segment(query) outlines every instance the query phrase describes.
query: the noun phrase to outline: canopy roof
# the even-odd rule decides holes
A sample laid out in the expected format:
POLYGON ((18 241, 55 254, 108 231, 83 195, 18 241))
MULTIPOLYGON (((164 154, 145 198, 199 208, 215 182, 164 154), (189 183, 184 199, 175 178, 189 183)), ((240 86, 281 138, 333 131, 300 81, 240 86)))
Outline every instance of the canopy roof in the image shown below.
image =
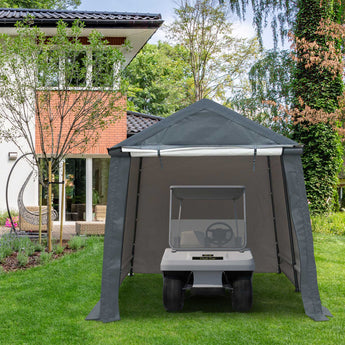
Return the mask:
POLYGON ((217 148, 221 147, 264 148, 270 148, 295 147, 299 144, 229 109, 210 100, 204 99, 184 109, 179 111, 138 134, 124 141, 109 149, 109 153, 120 148, 125 152, 133 152, 133 150, 173 150, 177 148, 203 148, 208 147, 217 148))

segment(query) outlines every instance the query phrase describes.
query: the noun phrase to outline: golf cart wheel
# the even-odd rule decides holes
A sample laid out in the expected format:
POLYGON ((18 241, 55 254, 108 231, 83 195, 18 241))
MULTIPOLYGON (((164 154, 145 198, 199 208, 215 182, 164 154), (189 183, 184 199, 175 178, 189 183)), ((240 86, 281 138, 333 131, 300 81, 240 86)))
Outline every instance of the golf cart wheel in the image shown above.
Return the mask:
POLYGON ((234 311, 239 312, 247 312, 251 309, 252 305, 252 283, 251 279, 245 278, 237 278, 237 279, 233 281, 232 303, 232 307, 234 311))
POLYGON ((183 287, 183 282, 181 279, 168 277, 164 277, 163 284, 163 303, 166 310, 166 311, 171 312, 177 312, 182 310, 184 302, 184 294, 182 289, 183 287))

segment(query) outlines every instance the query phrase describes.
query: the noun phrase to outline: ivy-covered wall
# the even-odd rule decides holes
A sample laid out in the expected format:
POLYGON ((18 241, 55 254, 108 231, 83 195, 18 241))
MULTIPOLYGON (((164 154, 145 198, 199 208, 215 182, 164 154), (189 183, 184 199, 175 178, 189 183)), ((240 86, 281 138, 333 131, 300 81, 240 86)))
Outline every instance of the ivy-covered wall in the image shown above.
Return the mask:
MULTIPOLYGON (((314 123, 306 121, 294 126, 293 139, 304 145, 304 153, 302 157, 308 199, 310 203, 310 208, 313 213, 323 213, 334 207, 334 203, 338 176, 342 162, 342 147, 339 136, 329 123, 314 123)), ((321 109, 330 114, 338 108, 338 97, 343 93, 343 83, 341 74, 335 76, 326 69, 316 65, 306 68, 307 60, 302 57, 306 53, 301 49, 297 49, 297 62, 293 77, 293 84, 294 102, 296 107, 301 107, 299 100, 302 99, 305 105, 317 110, 321 109)), ((342 9, 338 0, 323 1, 317 0, 298 0, 298 10, 294 30, 295 38, 304 38, 311 42, 315 41, 327 50, 327 41, 332 38, 316 33, 322 19, 329 19, 340 24, 342 9)))

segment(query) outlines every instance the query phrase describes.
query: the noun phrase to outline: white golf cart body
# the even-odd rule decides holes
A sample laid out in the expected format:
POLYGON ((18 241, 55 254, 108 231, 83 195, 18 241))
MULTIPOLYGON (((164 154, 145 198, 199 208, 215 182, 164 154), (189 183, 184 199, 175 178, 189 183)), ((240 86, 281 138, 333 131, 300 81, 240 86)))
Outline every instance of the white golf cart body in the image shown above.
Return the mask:
POLYGON ((240 298, 248 299, 239 308, 235 300, 234 310, 247 311, 251 306, 251 282, 252 274, 255 268, 254 260, 251 252, 246 246, 246 226, 245 187, 241 186, 170 186, 170 195, 169 247, 165 250, 160 267, 164 277, 164 305, 168 311, 179 311, 183 305, 183 292, 187 289, 193 290, 200 289, 223 289, 236 290, 236 284, 245 284, 246 296, 240 298), (169 285, 174 284, 174 290, 182 288, 181 295, 169 290, 173 288, 169 285), (237 281, 245 279, 246 283, 237 281))

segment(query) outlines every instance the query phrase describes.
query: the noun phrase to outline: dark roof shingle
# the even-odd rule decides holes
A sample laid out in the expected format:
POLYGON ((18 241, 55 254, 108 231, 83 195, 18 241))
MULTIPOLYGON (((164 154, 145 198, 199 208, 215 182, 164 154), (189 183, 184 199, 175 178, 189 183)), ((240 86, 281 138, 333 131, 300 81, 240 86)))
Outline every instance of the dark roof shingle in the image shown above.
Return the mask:
POLYGON ((130 136, 140 132, 145 129, 157 123, 163 119, 162 117, 155 116, 151 115, 143 114, 131 111, 127 111, 127 135, 130 136))
POLYGON ((33 16, 35 24, 44 27, 48 27, 54 25, 61 19, 69 24, 78 18, 83 21, 87 27, 159 27, 163 22, 160 14, 142 13, 112 12, 87 11, 75 10, 57 10, 35 9, 18 9, 0 8, 0 26, 11 26, 19 20, 23 20, 29 15, 33 16))

